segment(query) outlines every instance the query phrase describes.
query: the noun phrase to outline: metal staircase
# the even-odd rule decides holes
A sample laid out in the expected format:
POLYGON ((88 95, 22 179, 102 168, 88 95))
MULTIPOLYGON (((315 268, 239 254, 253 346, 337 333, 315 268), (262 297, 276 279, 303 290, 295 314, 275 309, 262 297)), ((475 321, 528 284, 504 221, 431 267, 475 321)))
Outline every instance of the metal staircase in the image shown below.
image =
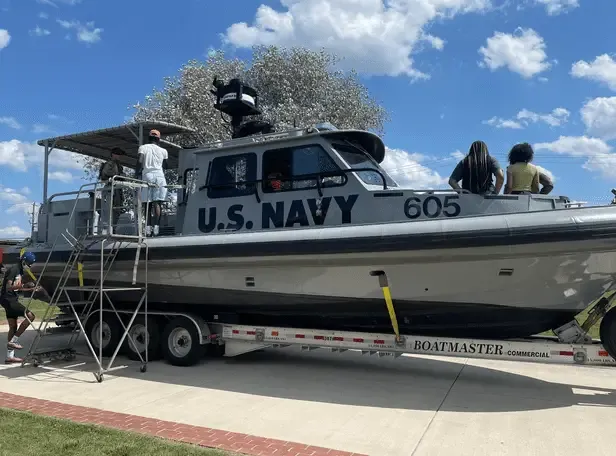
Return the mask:
MULTIPOLYGON (((122 176, 116 176, 108 182, 98 182, 83 185, 79 190, 65 230, 57 236, 49 252, 45 265, 37 280, 37 288, 50 263, 64 260, 51 261, 62 245, 64 251, 71 250, 45 312, 37 326, 30 322, 37 333, 22 363, 37 366, 46 361, 55 359, 74 360, 77 354, 75 346, 82 334, 98 368, 93 373, 98 382, 102 382, 104 373, 123 368, 127 366, 112 366, 126 338, 136 347, 129 331, 137 315, 144 314, 147 323, 147 298, 148 284, 147 277, 148 247, 144 233, 143 215, 141 209, 141 189, 150 186, 145 182, 122 176), (107 226, 111 228, 113 193, 114 189, 121 188, 132 191, 137 215, 135 234, 115 234, 115 229, 109 229, 107 233, 99 234, 90 226, 78 237, 70 230, 81 194, 99 191, 104 184, 108 202, 101 201, 101 205, 109 204, 107 226), (106 286, 106 281, 119 252, 124 249, 135 250, 135 259, 131 287, 106 286), (103 361, 104 334, 103 312, 111 312, 115 314, 124 331, 114 353, 106 365, 103 361), (128 291, 137 292, 140 297, 135 310, 130 312, 130 320, 127 325, 113 303, 112 296, 128 291), (96 265, 98 279, 92 284, 84 285, 83 262, 89 258, 93 260, 88 265, 96 265), (137 285, 137 270, 142 260, 145 266, 144 282, 137 285), (87 335, 85 327, 90 318, 96 320, 92 329, 87 335), (95 333, 98 351, 92 344, 95 333), (79 285, 74 285, 76 272, 79 285), (80 299, 75 299, 75 293, 80 295, 80 299)), ((147 369, 148 354, 146 349, 145 360, 138 351, 142 373, 147 369)), ((36 292, 32 292, 26 307, 30 307, 36 292)), ((96 211, 96 199, 93 199, 92 219, 96 211)))

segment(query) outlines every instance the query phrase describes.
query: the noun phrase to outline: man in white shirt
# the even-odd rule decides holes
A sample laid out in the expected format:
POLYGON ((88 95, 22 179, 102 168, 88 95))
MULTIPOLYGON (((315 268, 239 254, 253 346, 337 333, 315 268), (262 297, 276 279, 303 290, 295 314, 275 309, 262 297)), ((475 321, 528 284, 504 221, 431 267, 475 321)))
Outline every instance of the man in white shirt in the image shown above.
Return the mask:
POLYGON ((159 146, 160 138, 160 132, 154 129, 150 131, 147 144, 141 145, 138 150, 138 163, 136 173, 136 177, 156 186, 144 189, 142 193, 142 203, 150 202, 150 210, 147 216, 146 236, 152 235, 157 236, 159 232, 159 227, 161 215, 161 203, 165 200, 167 195, 166 180, 163 169, 167 167, 168 154, 167 150, 159 146))

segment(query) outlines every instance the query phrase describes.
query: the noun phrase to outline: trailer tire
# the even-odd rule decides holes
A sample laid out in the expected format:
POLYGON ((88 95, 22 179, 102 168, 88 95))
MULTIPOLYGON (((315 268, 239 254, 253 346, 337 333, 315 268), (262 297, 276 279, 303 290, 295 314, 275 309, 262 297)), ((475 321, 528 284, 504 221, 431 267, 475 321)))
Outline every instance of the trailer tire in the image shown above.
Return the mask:
MULTIPOLYGON (((103 312, 103 346, 102 353, 104 357, 112 356, 122 336, 122 327, 116 315, 109 313, 103 312)), ((85 326, 86 336, 90 341, 98 357, 99 349, 99 311, 96 311, 89 316, 85 326)))
POLYGON ((164 328, 161 346, 164 358, 171 364, 175 366, 191 366, 198 363, 204 355, 205 351, 205 346, 201 345, 199 335, 195 324, 188 318, 180 316, 173 319, 164 328))
POLYGON ((600 327, 600 339, 603 346, 608 353, 612 358, 616 359, 616 307, 613 307, 606 313, 601 322, 600 327))
MULTIPOLYGON (((153 361, 160 358, 161 345, 160 340, 160 329, 155 317, 147 316, 148 342, 148 361, 153 361)), ((129 331, 135 341, 139 346, 139 350, 144 361, 145 361, 145 318, 142 316, 137 316, 134 321, 129 331)), ((127 335, 124 348, 128 358, 135 361, 140 361, 140 358, 127 335)))

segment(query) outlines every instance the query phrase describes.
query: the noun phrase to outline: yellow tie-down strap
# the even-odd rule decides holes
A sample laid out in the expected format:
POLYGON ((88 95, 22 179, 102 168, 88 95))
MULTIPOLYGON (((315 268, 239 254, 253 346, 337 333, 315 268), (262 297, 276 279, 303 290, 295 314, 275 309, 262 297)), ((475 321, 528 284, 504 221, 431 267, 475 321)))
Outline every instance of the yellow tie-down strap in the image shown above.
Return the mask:
POLYGON ((82 287, 84 286, 83 273, 83 264, 82 262, 78 262, 77 264, 78 278, 79 282, 79 286, 82 287))
POLYGON ((384 297, 395 334, 398 340, 400 336, 399 329, 396 314, 394 308, 390 290, 388 286, 384 286, 382 289, 384 297))
POLYGON ((372 271, 370 275, 378 277, 379 281, 379 286, 381 287, 388 311, 394 332, 396 336, 396 340, 399 341, 401 340, 399 330, 399 328, 391 294, 386 274, 382 271, 372 271))

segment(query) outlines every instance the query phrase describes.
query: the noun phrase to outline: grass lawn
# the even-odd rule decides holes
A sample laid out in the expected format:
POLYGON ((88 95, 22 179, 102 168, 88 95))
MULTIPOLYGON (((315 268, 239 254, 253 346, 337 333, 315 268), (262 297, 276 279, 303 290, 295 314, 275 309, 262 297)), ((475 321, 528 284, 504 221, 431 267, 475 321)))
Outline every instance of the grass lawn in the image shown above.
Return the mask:
MULTIPOLYGON (((35 324, 38 320, 39 322, 44 315, 48 307, 48 304, 42 301, 32 300, 29 309, 33 312, 36 317, 35 324)), ((4 309, 0 305, 0 321, 6 321, 6 317, 4 309)), ((23 298, 19 301, 25 306, 27 306, 28 300, 23 298)), ((53 316, 56 312, 57 314, 59 309, 55 308, 52 310, 53 314, 49 314, 49 316, 53 316)))
POLYGON ((105 455, 122 456, 163 456, 231 456, 235 454, 171 441, 160 438, 144 436, 139 434, 72 422, 64 420, 36 415, 31 413, 4 409, 0 409, 0 435, 4 436, 0 442, 0 455, 39 456, 46 454, 53 454, 65 456, 101 456, 105 455))

